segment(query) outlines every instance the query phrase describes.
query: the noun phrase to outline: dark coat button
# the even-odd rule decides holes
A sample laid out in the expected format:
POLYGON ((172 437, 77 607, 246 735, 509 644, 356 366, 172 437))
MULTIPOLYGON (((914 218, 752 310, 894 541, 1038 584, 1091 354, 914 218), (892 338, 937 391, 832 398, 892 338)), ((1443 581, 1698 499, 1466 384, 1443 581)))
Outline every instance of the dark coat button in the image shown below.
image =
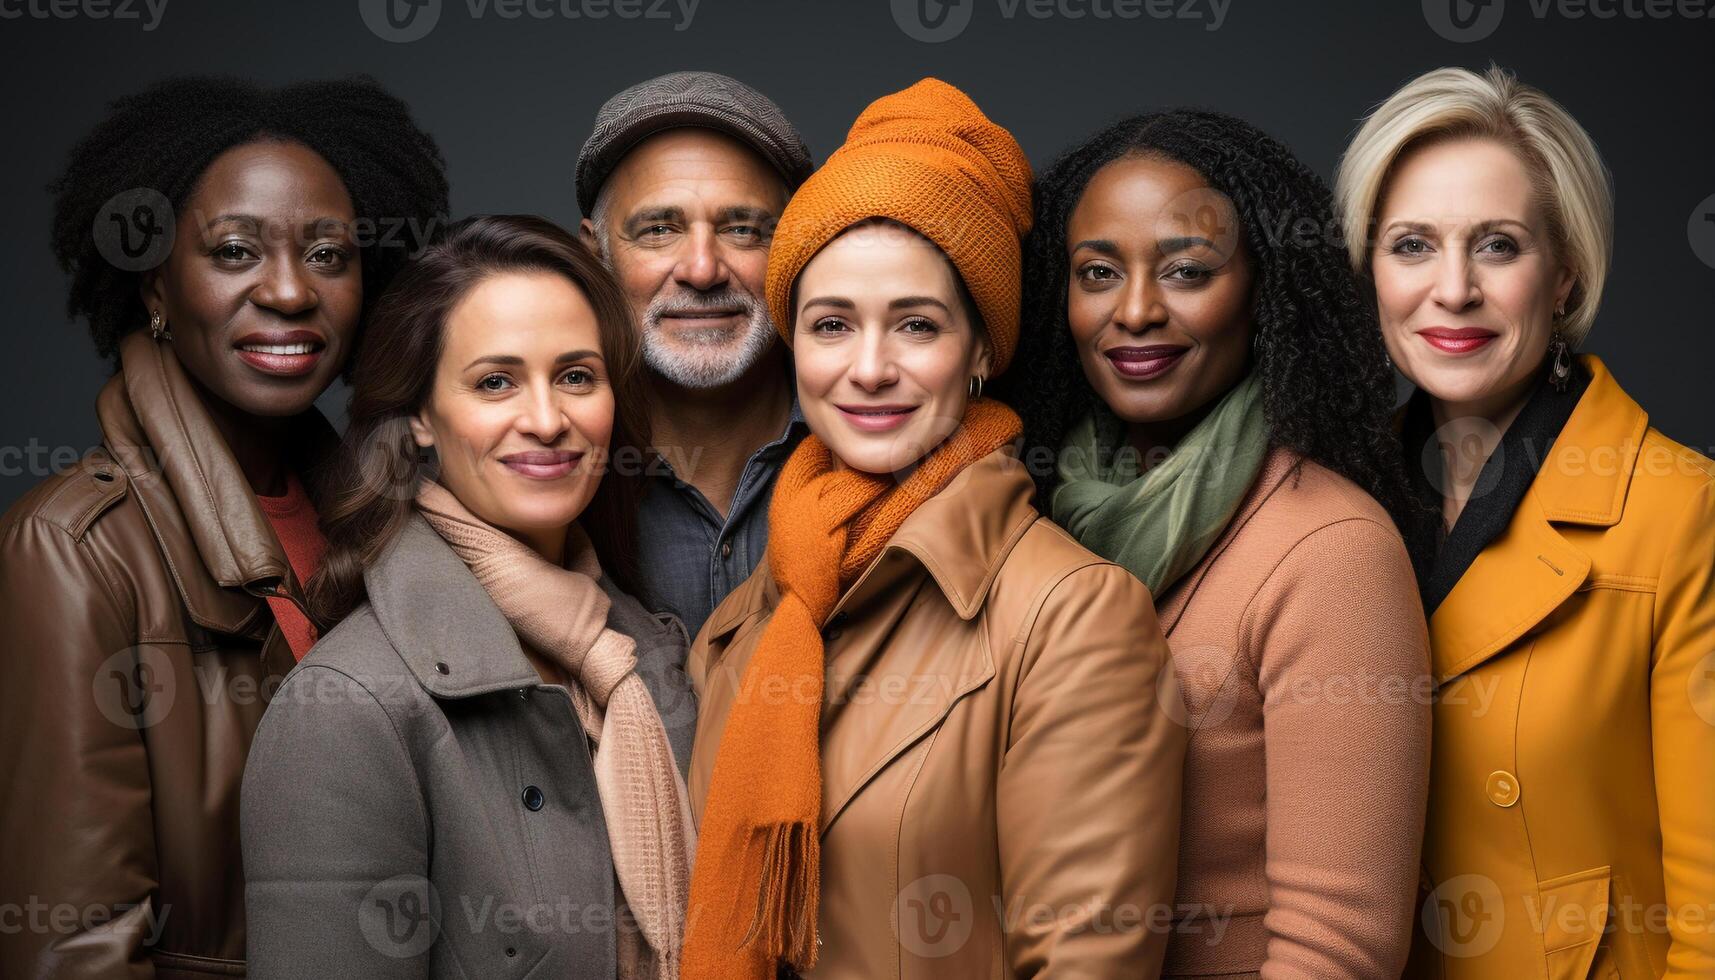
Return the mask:
POLYGON ((437 672, 443 675, 449 674, 449 666, 444 662, 436 662, 434 666, 437 672))
POLYGON ((545 796, 539 788, 533 785, 529 785, 523 790, 522 801, 526 808, 532 811, 539 811, 545 803, 545 796))

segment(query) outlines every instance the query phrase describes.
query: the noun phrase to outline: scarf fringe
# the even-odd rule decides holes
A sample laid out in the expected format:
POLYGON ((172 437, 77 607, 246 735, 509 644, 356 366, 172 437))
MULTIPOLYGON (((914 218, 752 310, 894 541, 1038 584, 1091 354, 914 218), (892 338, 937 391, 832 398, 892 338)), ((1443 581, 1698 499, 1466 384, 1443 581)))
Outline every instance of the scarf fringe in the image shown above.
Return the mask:
POLYGON ((752 921, 741 943, 741 948, 755 943, 759 952, 775 959, 783 959, 802 971, 814 967, 818 947, 817 926, 819 919, 819 842, 816 830, 800 821, 761 828, 753 832, 753 843, 760 837, 762 863, 759 888, 752 921))
POLYGON ((773 980, 782 961, 803 973, 815 967, 819 953, 821 775, 819 722, 824 698, 825 647, 819 627, 836 603, 845 574, 872 561, 917 507, 951 485, 966 468, 1015 441, 1022 428, 1017 415, 998 402, 982 398, 969 403, 962 425, 901 482, 836 467, 831 453, 813 433, 800 443, 781 471, 769 511, 769 568, 783 596, 750 656, 717 750, 702 816, 700 846, 690 889, 691 918, 706 910, 708 920, 689 923, 681 974, 686 980, 773 980), (809 681, 803 697, 773 698, 765 685, 775 678, 809 681))

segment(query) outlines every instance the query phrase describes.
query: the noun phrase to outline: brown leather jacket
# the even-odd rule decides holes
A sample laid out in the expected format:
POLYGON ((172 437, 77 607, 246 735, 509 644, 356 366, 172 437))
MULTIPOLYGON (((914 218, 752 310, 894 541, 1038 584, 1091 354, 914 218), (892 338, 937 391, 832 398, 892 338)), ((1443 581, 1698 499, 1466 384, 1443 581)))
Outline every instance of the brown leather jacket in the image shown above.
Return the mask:
MULTIPOLYGON (((0 929, 0 976, 71 978, 243 976, 246 939, 239 840, 239 788, 252 733, 293 658, 262 595, 278 588, 297 596, 299 586, 244 476, 170 349, 138 331, 121 344, 121 370, 101 389, 97 408, 104 448, 32 489, 0 519, 0 633, 9 645, 0 660, 0 907, 19 915, 0 929)), ((331 449, 335 433, 313 408, 297 425, 294 465, 306 465, 331 449)))
MULTIPOLYGON (((841 598, 825 627, 827 670, 822 739, 823 793, 818 978, 1143 977, 1159 973, 1171 925, 1185 742, 1175 677, 1147 588, 1122 568, 1088 552, 1031 507, 1031 478, 1003 450, 983 459, 910 515, 878 558, 841 598)), ((712 613, 691 650, 688 669, 701 700, 689 787, 699 819, 718 744, 743 672, 780 596, 766 563, 712 613)))

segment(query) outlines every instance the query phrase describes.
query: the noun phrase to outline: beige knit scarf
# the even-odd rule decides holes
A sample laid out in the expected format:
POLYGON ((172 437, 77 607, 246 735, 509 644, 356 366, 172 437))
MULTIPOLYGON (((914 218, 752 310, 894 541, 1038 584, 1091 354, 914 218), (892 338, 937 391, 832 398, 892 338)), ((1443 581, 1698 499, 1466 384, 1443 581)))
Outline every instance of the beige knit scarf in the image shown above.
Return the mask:
POLYGON ((669 980, 677 976, 695 837, 686 790, 654 701, 637 673, 634 640, 606 627, 610 599, 597 582, 602 570, 588 537, 576 523, 568 530, 566 567, 556 567, 520 541, 477 518, 440 484, 425 480, 416 499, 417 508, 472 572, 524 643, 566 672, 574 705, 584 729, 595 743, 595 774, 620 890, 638 929, 619 928, 619 976, 669 980))

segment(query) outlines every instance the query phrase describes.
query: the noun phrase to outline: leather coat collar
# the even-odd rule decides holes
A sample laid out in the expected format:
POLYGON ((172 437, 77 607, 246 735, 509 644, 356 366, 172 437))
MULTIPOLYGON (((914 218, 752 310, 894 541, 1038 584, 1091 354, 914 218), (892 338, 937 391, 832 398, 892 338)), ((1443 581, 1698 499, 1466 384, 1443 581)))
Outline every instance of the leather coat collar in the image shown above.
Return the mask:
MULTIPOLYGON (((916 573, 917 567, 927 571, 960 618, 968 621, 978 614, 1007 555, 1039 515, 1031 503, 1035 483, 1010 448, 1002 448, 969 466, 947 487, 908 515, 882 552, 844 593, 830 613, 830 618, 862 604, 916 573), (894 556, 903 556, 913 560, 900 561, 894 556)), ((743 602, 719 608, 704 628, 714 636, 733 626, 755 610, 743 602)), ((781 595, 772 575, 759 568, 763 579, 761 595, 765 609, 777 606, 781 595)))
MULTIPOLYGON (((228 634, 243 634, 268 614, 259 597, 280 588, 297 595, 299 588, 288 562, 240 467, 169 345, 155 341, 146 331, 134 331, 121 341, 121 368, 98 395, 97 414, 106 447, 124 471, 133 493, 147 519, 191 618, 205 628, 228 634)), ((337 434, 313 406, 297 419, 291 451, 300 468, 326 457, 337 443, 337 434)))

